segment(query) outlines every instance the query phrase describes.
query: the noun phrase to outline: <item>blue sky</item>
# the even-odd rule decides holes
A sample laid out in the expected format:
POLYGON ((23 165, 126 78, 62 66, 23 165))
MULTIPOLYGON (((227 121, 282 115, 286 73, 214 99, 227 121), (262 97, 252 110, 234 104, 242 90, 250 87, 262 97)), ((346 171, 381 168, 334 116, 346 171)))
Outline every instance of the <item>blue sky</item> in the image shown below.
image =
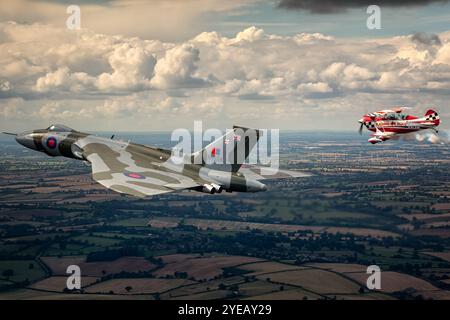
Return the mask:
POLYGON ((307 11, 279 8, 279 0, 174 0, 96 1, 88 0, 52 1, 16 0, 0 2, 0 21, 10 20, 23 23, 49 23, 55 26, 65 26, 66 8, 69 4, 78 4, 81 8, 83 26, 98 33, 115 34, 122 34, 126 36, 137 36, 144 39, 158 39, 162 41, 182 41, 191 38, 204 31, 216 31, 226 36, 232 36, 246 28, 252 26, 264 29, 266 33, 281 35, 292 35, 305 32, 318 32, 338 37, 378 38, 412 34, 418 31, 436 33, 447 31, 450 21, 450 1, 439 1, 429 5, 393 7, 381 6, 382 18, 382 30, 367 30, 366 25, 367 14, 366 7, 349 9, 342 13, 332 14, 313 14, 307 11))
POLYGON ((329 14, 312 14, 306 11, 278 8, 275 3, 268 1, 249 6, 238 13, 213 17, 215 21, 211 20, 211 30, 217 30, 229 36, 252 24, 263 29, 269 33, 284 35, 290 35, 305 32, 318 32, 339 37, 369 37, 376 38, 410 34, 421 31, 436 33, 447 31, 450 23, 450 3, 438 3, 425 6, 394 8, 381 6, 382 30, 367 30, 366 25, 366 20, 369 15, 366 12, 366 8, 350 9, 343 13, 329 14))

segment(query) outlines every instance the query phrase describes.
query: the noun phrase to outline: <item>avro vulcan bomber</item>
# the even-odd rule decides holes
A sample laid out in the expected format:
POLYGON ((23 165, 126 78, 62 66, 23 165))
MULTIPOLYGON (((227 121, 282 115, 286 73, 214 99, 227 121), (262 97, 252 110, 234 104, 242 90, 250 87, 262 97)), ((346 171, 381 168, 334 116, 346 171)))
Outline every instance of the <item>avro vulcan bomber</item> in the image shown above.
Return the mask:
POLYGON ((89 162, 92 168, 93 179, 108 188, 121 193, 139 197, 150 196, 184 190, 192 190, 212 194, 224 191, 253 192, 265 191, 268 187, 260 181, 267 179, 292 178, 309 176, 304 173, 246 164, 242 162, 233 161, 227 164, 220 165, 207 162, 208 159, 221 156, 227 152, 237 154, 238 149, 243 150, 243 160, 247 159, 251 151, 257 144, 263 131, 235 126, 222 137, 197 152, 178 157, 170 150, 102 137, 77 131, 63 125, 52 125, 45 129, 40 129, 24 132, 19 134, 7 133, 15 136, 17 142, 28 148, 45 153, 50 156, 61 156, 89 162), (252 135, 256 139, 249 139, 252 135))

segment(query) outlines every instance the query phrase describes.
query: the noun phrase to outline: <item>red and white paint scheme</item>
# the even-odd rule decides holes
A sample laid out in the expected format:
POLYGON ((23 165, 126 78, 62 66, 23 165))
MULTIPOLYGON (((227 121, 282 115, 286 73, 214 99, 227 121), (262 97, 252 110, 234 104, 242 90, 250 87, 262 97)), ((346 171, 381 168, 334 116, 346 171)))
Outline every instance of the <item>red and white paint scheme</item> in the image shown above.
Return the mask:
POLYGON ((431 109, 427 111, 423 117, 418 117, 406 114, 404 111, 409 108, 403 107, 396 107, 392 109, 383 110, 364 115, 359 121, 361 125, 359 131, 361 135, 364 125, 370 131, 374 132, 368 140, 370 143, 374 144, 388 140, 398 136, 399 135, 429 129, 438 132, 436 128, 440 123, 440 120, 437 112, 431 109))

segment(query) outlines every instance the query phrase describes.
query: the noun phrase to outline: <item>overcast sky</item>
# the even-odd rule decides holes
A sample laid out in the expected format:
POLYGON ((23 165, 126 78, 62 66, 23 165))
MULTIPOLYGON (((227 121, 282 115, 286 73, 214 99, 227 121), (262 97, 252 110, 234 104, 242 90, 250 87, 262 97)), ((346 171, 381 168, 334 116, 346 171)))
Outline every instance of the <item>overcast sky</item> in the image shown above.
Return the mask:
POLYGON ((436 108, 446 121, 450 116, 450 5, 449 1, 382 1, 387 5, 381 5, 381 30, 370 30, 366 28, 367 1, 253 0, 208 0, 44 1, 16 0, 0 2, 0 130, 15 131, 46 126, 51 123, 62 123, 80 130, 131 131, 171 130, 179 127, 192 128, 194 120, 203 120, 206 127, 228 128, 234 124, 264 128, 319 130, 356 130, 361 114, 395 105, 411 106, 411 113, 421 114, 431 107, 436 108), (82 30, 67 30, 66 25, 68 4, 80 4, 82 30))

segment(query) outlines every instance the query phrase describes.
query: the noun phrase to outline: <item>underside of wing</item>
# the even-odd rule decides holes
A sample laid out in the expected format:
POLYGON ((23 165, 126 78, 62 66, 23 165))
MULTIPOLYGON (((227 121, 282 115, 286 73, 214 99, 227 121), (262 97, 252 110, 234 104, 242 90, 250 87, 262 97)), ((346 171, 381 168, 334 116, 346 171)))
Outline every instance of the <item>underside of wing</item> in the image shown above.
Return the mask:
POLYGON ((280 169, 262 166, 250 165, 245 165, 240 168, 239 173, 243 174, 245 177, 250 178, 256 180, 266 180, 285 179, 292 178, 309 177, 312 175, 310 174, 298 171, 280 169))
POLYGON ((394 132, 384 132, 380 135, 374 134, 374 136, 382 139, 386 141, 387 140, 392 139, 396 139, 400 136, 396 133, 394 132))
POLYGON ((160 152, 156 149, 141 150, 143 147, 115 141, 110 143, 102 141, 97 141, 87 138, 80 140, 77 144, 83 151, 83 156, 91 163, 93 179, 104 186, 117 192, 139 197, 151 196, 181 190, 194 188, 199 186, 194 180, 166 166, 164 162, 156 161, 157 154, 151 154, 151 152, 160 152))

